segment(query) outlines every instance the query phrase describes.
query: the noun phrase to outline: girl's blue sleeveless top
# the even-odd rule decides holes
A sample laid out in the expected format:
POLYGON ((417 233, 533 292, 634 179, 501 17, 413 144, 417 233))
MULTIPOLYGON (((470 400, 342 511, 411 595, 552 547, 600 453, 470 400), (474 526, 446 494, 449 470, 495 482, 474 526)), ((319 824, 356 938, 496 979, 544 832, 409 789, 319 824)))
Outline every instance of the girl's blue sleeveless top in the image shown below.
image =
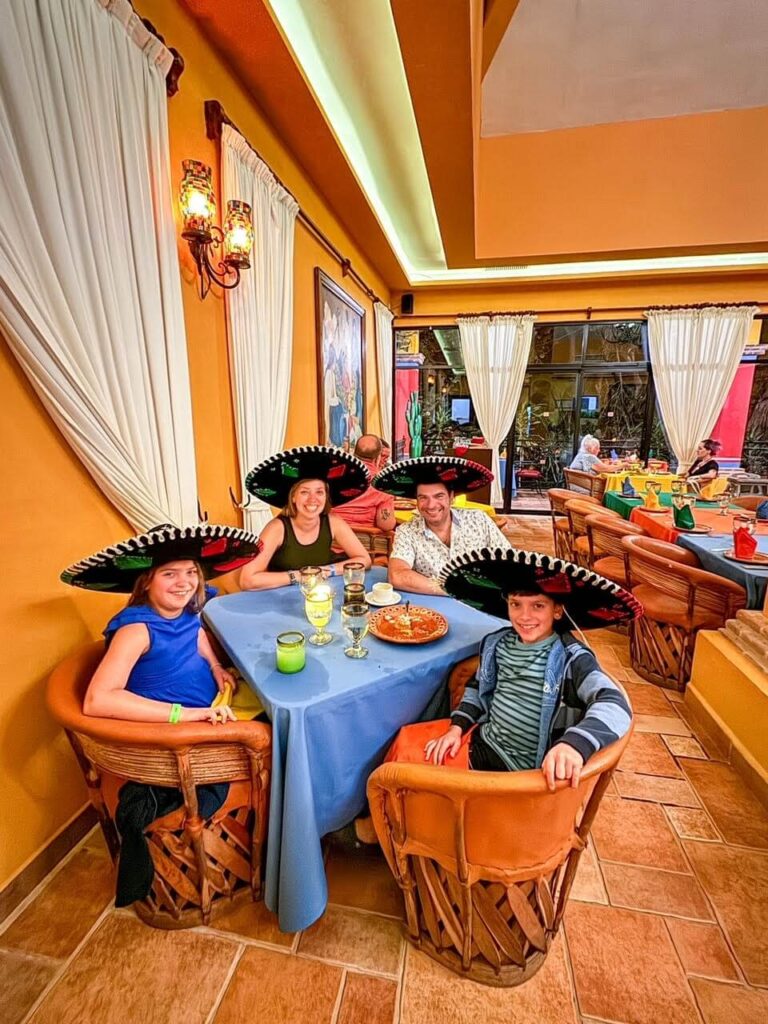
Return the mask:
POLYGON ((117 630, 123 626, 139 622, 147 626, 150 639, 150 649, 141 656, 130 674, 126 690, 147 698, 195 707, 209 706, 218 691, 208 663, 198 652, 197 645, 200 626, 199 615, 186 611, 174 619, 164 618, 148 605, 126 607, 109 621, 104 631, 108 645, 117 630))

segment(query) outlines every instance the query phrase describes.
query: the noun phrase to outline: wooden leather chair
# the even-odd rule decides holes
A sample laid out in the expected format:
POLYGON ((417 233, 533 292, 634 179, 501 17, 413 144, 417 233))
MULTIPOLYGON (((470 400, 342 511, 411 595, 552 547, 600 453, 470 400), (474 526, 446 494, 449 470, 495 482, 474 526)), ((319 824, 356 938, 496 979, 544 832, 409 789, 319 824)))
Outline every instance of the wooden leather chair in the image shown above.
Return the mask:
MULTIPOLYGON (((572 559, 576 564, 588 567, 590 562, 591 553, 587 533, 586 519, 588 515, 595 514, 595 507, 593 503, 587 502, 580 498, 571 498, 565 505, 565 509, 569 522, 572 541, 571 547, 572 559)), ((615 520, 623 518, 618 513, 600 506, 599 514, 606 518, 615 520)))
POLYGON ((602 502, 606 487, 607 481, 605 478, 591 473, 567 468, 563 470, 567 488, 578 492, 582 491, 594 498, 599 502, 602 502))
POLYGON ((608 517, 601 512, 585 516, 585 521, 589 550, 589 566, 601 575, 625 587, 627 586, 625 563, 625 551, 621 543, 622 537, 630 535, 645 536, 645 530, 621 518, 616 519, 608 517))
POLYGON ((81 767, 113 861, 117 859, 121 843, 114 819, 120 787, 128 780, 181 789, 184 806, 154 821, 145 832, 156 873, 149 898, 132 906, 144 922, 159 928, 180 928, 208 924, 217 903, 228 904, 231 897, 242 891, 255 899, 261 896, 262 855, 266 829, 271 766, 271 727, 260 722, 239 722, 215 727, 208 723, 158 724, 96 718, 83 714, 82 704, 87 685, 105 649, 101 642, 86 645, 64 660, 50 676, 47 692, 48 708, 64 728, 81 767), (207 822, 198 814, 197 785, 229 781, 229 792, 224 804, 207 822))
MULTIPOLYGON (((570 526, 565 507, 567 501, 574 500, 574 492, 563 488, 551 488, 546 492, 550 503, 555 555, 566 560, 572 560, 572 538, 570 530, 570 526)), ((601 507, 597 499, 584 495, 580 500, 593 504, 596 509, 601 507)))
POLYGON ((373 771, 367 789, 374 826, 385 857, 403 894, 406 918, 405 933, 409 941, 455 973, 492 986, 520 985, 539 970, 558 931, 582 850, 609 780, 629 738, 629 734, 588 760, 576 790, 561 782, 554 793, 548 793, 541 771, 493 773, 468 771, 417 764, 387 763, 373 771))
POLYGON ((633 669, 644 678, 663 687, 683 691, 689 678, 696 635, 700 629, 718 629, 740 609, 746 606, 746 593, 743 587, 725 578, 701 569, 694 554, 674 544, 648 537, 626 536, 620 541, 626 556, 627 584, 644 609, 644 615, 630 624, 630 656, 633 669))
POLYGON ((733 504, 747 511, 756 511, 759 505, 767 500, 768 500, 765 495, 756 495, 748 495, 737 497, 732 500, 732 504, 733 504))
POLYGON ((376 565, 387 566, 394 539, 394 530, 384 531, 376 527, 355 526, 353 531, 371 557, 372 563, 376 565))

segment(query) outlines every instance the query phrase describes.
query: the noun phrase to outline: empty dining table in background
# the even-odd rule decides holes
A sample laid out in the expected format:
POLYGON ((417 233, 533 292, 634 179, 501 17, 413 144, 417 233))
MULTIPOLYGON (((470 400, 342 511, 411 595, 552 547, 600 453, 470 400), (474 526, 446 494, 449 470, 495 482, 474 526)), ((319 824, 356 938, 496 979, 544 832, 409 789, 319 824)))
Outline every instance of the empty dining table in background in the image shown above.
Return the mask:
MULTIPOLYGON (((306 646, 306 668, 292 676, 277 672, 275 665, 275 642, 277 634, 290 630, 308 631, 302 594, 297 587, 231 594, 210 601, 204 609, 204 619, 267 710, 273 726, 273 758, 265 883, 265 902, 278 916, 281 930, 292 932, 306 928, 323 914, 328 900, 321 838, 351 821, 364 806, 367 777, 381 761, 400 726, 418 719, 453 665, 477 652, 481 639, 504 623, 449 598, 411 594, 412 603, 440 610, 449 622, 449 633, 437 642, 420 645, 392 644, 368 635, 363 642, 370 654, 362 661, 345 657, 339 614, 342 580, 333 578, 334 614, 328 629, 336 635, 334 641, 324 648, 306 646)), ((366 575, 366 588, 386 579, 386 569, 372 568, 366 575)))

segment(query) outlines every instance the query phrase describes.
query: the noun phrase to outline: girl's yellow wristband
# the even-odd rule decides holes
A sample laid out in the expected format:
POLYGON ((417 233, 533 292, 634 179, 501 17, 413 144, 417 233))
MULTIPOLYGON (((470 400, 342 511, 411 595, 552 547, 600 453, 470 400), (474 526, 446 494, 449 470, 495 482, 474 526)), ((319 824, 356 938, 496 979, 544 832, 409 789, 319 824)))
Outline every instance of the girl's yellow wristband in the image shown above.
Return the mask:
POLYGON ((168 721, 172 724, 177 724, 180 720, 182 708, 181 704, 177 703, 172 703, 168 721))

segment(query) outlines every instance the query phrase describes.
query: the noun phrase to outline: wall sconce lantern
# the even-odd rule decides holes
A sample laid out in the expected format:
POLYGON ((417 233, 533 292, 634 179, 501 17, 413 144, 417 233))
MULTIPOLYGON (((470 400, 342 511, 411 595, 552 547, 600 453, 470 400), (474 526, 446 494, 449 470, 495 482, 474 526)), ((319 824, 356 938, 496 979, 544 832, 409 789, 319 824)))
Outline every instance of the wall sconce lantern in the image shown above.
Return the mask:
POLYGON ((200 297, 204 300, 213 282, 225 289, 232 289, 239 284, 242 270, 250 268, 249 256, 254 241, 250 205, 240 200, 229 200, 223 230, 214 224, 216 206, 211 179, 211 169, 200 161, 186 160, 182 163, 184 174, 180 189, 180 205, 183 222, 182 237, 187 240, 198 271, 200 297), (216 266, 211 260, 212 250, 222 247, 222 258, 216 266))

